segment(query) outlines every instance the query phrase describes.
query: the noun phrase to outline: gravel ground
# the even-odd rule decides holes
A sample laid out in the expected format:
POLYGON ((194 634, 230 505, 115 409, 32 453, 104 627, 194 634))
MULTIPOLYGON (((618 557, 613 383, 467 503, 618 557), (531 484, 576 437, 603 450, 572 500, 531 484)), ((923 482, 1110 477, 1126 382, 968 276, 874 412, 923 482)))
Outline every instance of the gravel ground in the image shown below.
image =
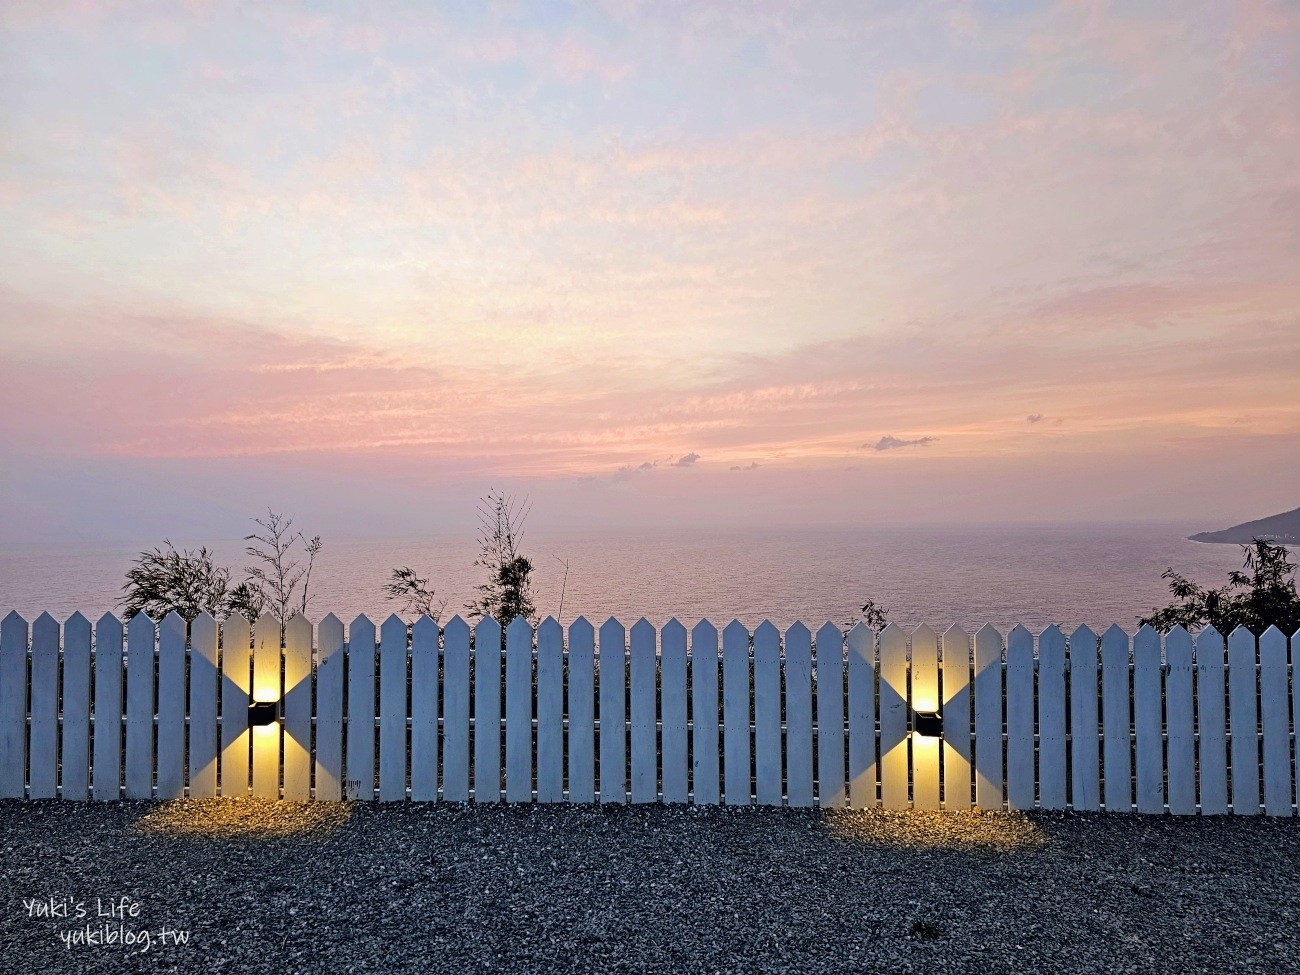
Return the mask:
POLYGON ((577 972, 1270 973, 1300 971, 1300 821, 1226 818, 1199 820, 1110 815, 865 813, 630 807, 274 804, 249 799, 157 804, 0 803, 0 970, 7 973, 112 972, 577 972), (87 926, 149 941, 126 945, 64 944, 87 926), (70 916, 31 916, 51 899, 70 916), (189 933, 186 944, 162 943, 164 929, 189 933), (112 904, 127 916, 99 918, 112 904))

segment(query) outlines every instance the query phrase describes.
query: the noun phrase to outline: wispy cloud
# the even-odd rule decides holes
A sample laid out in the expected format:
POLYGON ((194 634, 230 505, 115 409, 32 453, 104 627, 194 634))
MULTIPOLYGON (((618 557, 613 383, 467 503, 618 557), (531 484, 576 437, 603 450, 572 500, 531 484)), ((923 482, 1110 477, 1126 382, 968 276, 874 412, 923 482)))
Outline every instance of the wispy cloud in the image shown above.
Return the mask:
POLYGON ((938 438, 931 436, 925 436, 913 439, 902 439, 888 434, 873 443, 864 443, 861 448, 865 449, 869 448, 878 451, 887 451, 919 446, 924 447, 936 442, 938 438))

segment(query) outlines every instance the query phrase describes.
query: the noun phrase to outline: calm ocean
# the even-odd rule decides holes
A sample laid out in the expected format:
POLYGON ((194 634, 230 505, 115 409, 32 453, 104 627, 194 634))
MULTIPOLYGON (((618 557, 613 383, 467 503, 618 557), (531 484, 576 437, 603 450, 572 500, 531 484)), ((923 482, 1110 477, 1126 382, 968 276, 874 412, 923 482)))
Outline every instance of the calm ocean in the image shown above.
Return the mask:
MULTIPOLYGON (((767 617, 783 626, 799 618, 811 625, 852 620, 865 597, 875 598, 899 623, 977 626, 989 621, 1004 629, 1019 621, 1035 631, 1049 624, 1133 627, 1136 618, 1168 600, 1161 572, 1171 565, 1200 582, 1220 584, 1241 559, 1237 546, 1192 543, 1183 536, 1205 525, 1146 524, 1043 527, 663 530, 574 534, 526 533, 523 549, 534 560, 539 614, 559 614, 564 557, 570 566, 561 619, 567 623, 580 613, 597 622, 613 615, 629 624, 643 615, 657 625, 675 616, 689 625, 703 617, 722 624, 736 617, 750 626, 767 617)), ((395 609, 383 599, 382 586, 394 566, 409 565, 430 579, 451 614, 460 610, 480 578, 473 537, 463 535, 410 540, 327 541, 315 571, 310 616, 316 620, 330 611, 347 620, 362 611, 379 620, 395 609)), ((46 610, 61 618, 78 609, 92 618, 118 606, 122 577, 139 545, 62 550, 10 549, 0 555, 0 614, 15 608, 29 619, 46 610)), ((240 540, 208 542, 221 560, 237 569, 245 563, 240 540)))

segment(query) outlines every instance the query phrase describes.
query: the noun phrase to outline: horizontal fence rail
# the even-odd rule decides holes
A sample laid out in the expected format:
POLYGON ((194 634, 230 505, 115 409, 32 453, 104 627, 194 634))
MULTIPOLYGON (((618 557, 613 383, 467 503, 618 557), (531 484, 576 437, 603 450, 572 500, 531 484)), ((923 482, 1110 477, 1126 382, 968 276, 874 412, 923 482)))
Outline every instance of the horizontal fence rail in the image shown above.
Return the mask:
POLYGON ((1107 630, 978 630, 852 626, 728 626, 605 622, 513 623, 386 619, 378 629, 370 620, 245 619, 116 617, 26 620, 12 612, 0 624, 0 798, 96 800, 239 796, 309 800, 749 804, 865 808, 1060 810, 1291 816, 1296 812, 1294 733, 1300 714, 1290 659, 1300 634, 1201 631, 1107 630))

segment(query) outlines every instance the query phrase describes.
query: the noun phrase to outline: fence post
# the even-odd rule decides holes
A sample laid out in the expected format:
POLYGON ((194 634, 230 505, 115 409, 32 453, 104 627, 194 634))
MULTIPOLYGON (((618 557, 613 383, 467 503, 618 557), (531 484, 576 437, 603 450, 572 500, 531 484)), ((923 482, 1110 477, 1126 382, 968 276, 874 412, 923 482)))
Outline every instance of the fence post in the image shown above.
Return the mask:
POLYGON ((74 614, 64 623, 64 646, 62 691, 63 701, 62 745, 60 794, 65 800, 84 801, 89 797, 90 755, 90 685, 91 627, 89 621, 79 612, 74 614))
POLYGON ((787 795, 789 804, 794 807, 807 807, 813 804, 813 757, 811 655, 811 632, 802 623, 796 622, 787 629, 785 636, 785 660, 786 763, 787 795))
POLYGON ((32 799, 56 798, 58 769, 59 658, 60 628, 58 622, 48 613, 43 613, 33 622, 31 645, 31 718, 29 730, 29 770, 28 797, 32 799))
POLYGON ((1066 808, 1067 792, 1067 752, 1065 679, 1066 669, 1065 637, 1057 625, 1051 625, 1039 635, 1038 683, 1039 765, 1039 803, 1043 809, 1060 810, 1066 808))
POLYGON ((702 620, 692 629, 690 668, 692 693, 691 710, 691 748, 692 792, 694 803, 701 805, 716 805, 720 802, 719 662, 717 629, 707 620, 702 620))

